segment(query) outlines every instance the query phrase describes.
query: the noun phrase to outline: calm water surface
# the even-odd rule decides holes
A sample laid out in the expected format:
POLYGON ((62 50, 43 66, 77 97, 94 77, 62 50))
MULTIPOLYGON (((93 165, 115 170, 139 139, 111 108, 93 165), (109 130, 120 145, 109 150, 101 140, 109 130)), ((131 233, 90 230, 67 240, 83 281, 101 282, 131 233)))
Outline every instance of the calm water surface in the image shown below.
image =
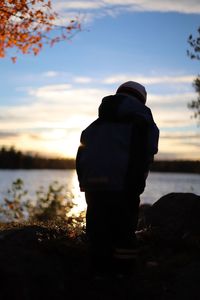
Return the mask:
MULTIPOLYGON (((36 190, 37 191, 42 185, 46 191, 48 187, 52 182, 57 181, 62 185, 66 186, 66 190, 73 194, 73 202, 77 204, 76 210, 77 212, 85 209, 84 193, 80 193, 77 178, 75 170, 0 170, 0 202, 6 195, 8 190, 11 186, 13 181, 20 178, 24 181, 24 187, 28 192, 29 198, 34 199, 36 190)), ((191 174, 169 173, 154 173, 150 173, 147 182, 145 192, 141 196, 141 203, 148 203, 152 204, 156 201, 162 196, 168 193, 173 192, 191 192, 200 195, 200 174, 191 174)))

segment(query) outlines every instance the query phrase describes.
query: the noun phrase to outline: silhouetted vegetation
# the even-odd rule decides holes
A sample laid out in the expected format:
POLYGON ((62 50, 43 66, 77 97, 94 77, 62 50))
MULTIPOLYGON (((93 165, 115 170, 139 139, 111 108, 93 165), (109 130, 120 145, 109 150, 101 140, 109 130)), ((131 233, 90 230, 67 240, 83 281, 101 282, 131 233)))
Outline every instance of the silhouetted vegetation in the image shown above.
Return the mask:
POLYGON ((35 192, 35 197, 30 199, 29 193, 25 188, 23 180, 18 178, 9 188, 6 195, 0 198, 0 228, 10 224, 16 224, 16 226, 20 226, 20 224, 39 224, 44 221, 47 225, 50 221, 51 224, 56 223, 62 224, 67 227, 71 237, 79 235, 84 231, 85 223, 85 211, 80 211, 75 214, 70 210, 76 205, 73 201, 73 194, 68 191, 65 186, 61 185, 56 181, 52 182, 46 190, 42 186, 35 192))
POLYGON ((3 146, 0 150, 0 169, 74 169, 75 167, 75 163, 74 159, 54 158, 47 158, 38 156, 38 155, 22 153, 22 152, 17 150, 13 147, 8 148, 4 147, 3 146))
POLYGON ((6 222, 23 222, 27 220, 36 220, 40 221, 53 220, 66 220, 66 216, 72 207, 73 206, 71 200, 74 197, 66 191, 64 186, 55 181, 50 184, 46 191, 42 186, 35 193, 35 199, 29 199, 28 191, 25 187, 22 179, 18 178, 17 180, 12 183, 7 192, 7 195, 0 199, 0 220, 6 222))
MULTIPOLYGON (((191 59, 195 59, 200 60, 200 26, 197 30, 197 36, 195 37, 191 34, 188 39, 188 42, 190 46, 191 50, 188 50, 187 53, 191 59)), ((199 122, 200 120, 200 76, 199 74, 193 82, 193 86, 197 94, 197 99, 193 99, 189 104, 188 102, 188 107, 194 111, 194 118, 197 118, 199 122)))

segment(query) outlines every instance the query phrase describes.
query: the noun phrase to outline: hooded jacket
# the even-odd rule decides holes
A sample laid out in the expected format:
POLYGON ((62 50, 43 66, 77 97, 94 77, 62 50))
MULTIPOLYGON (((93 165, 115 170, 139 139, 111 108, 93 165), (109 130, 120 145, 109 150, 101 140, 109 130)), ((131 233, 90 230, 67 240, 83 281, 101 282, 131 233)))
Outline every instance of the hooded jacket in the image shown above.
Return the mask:
POLYGON ((82 191, 96 191, 100 190, 121 191, 127 188, 137 190, 139 194, 144 190, 145 182, 144 173, 148 172, 149 166, 158 150, 158 145, 159 131, 153 119, 150 109, 142 103, 135 97, 117 93, 116 95, 108 96, 102 99, 101 105, 99 107, 99 117, 82 132, 81 137, 81 144, 78 150, 76 161, 76 166, 80 187, 82 191))

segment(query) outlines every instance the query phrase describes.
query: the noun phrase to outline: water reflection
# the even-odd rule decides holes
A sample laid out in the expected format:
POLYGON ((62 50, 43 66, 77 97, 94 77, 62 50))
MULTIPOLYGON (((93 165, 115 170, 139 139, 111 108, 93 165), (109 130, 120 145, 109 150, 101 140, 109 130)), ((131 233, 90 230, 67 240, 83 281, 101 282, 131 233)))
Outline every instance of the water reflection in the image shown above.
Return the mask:
POLYGON ((86 204, 84 194, 83 192, 80 192, 78 180, 77 175, 75 170, 4 170, 0 170, 0 204, 5 197, 8 197, 7 191, 11 188, 13 182, 19 178, 23 180, 24 186, 23 184, 24 189, 28 191, 28 194, 24 197, 31 200, 35 204, 38 198, 36 192, 42 189, 42 190, 46 196, 48 194, 49 186, 56 182, 58 187, 63 186, 64 188, 61 193, 63 201, 63 205, 70 201, 74 204, 74 205, 69 214, 66 215, 70 216, 74 215, 79 216, 81 212, 86 210, 86 204))
MULTIPOLYGON (((0 170, 0 204, 3 198, 7 197, 7 190, 11 187, 13 182, 20 178, 24 181, 24 189, 29 191, 26 198, 33 200, 36 199, 36 193, 41 185, 47 193, 50 184, 55 181, 64 186, 66 194, 65 195, 68 200, 76 204, 72 210, 71 214, 79 215, 80 212, 86 209, 86 204, 84 196, 84 193, 80 192, 76 171, 74 170, 0 170)), ((200 174, 189 174, 167 173, 150 173, 149 178, 148 176, 145 192, 141 196, 141 203, 147 203, 152 204, 165 194, 172 192, 192 192, 200 196, 200 174)))
POLYGON ((83 192, 80 192, 78 180, 76 172, 74 171, 71 176, 69 184, 71 188, 72 198, 72 202, 74 205, 73 207, 68 215, 69 216, 73 215, 77 216, 82 212, 86 210, 86 204, 85 197, 83 192))

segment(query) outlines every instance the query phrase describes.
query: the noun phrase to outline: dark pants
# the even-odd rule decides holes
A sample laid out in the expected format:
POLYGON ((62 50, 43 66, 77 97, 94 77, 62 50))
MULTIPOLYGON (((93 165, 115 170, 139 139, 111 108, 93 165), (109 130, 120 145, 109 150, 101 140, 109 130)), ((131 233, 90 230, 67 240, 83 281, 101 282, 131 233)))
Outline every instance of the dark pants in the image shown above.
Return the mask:
POLYGON ((86 223, 86 233, 97 256, 99 251, 99 258, 108 257, 112 252, 114 248, 125 248, 131 246, 135 238, 135 231, 137 227, 139 206, 140 200, 139 195, 131 191, 116 192, 102 191, 98 192, 89 192, 85 193, 86 200, 87 204, 86 223))

